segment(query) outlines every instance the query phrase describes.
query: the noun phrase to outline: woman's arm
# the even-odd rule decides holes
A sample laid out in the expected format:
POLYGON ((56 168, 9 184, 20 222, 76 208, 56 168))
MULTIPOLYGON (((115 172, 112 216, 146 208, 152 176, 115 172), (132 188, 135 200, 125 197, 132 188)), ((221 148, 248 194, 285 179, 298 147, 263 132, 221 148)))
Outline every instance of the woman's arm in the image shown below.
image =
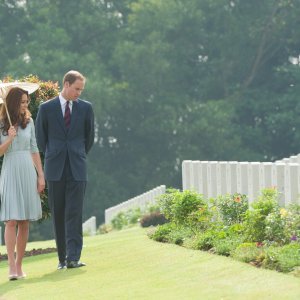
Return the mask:
POLYGON ((40 193, 44 190, 45 186, 45 181, 44 174, 43 170, 40 156, 39 152, 36 152, 31 154, 32 156, 33 162, 37 171, 38 175, 38 179, 37 186, 38 192, 40 193))
POLYGON ((14 127, 12 126, 11 126, 8 131, 8 137, 4 142, 0 144, 0 156, 3 156, 9 147, 16 135, 16 131, 14 127))

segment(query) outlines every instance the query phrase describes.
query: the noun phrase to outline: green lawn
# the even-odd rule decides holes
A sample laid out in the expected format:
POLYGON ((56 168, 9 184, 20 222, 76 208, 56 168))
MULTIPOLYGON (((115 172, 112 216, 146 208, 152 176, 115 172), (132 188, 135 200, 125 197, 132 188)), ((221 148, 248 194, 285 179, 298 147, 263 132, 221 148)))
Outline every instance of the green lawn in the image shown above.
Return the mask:
MULTIPOLYGON (((205 252, 190 250, 174 245, 157 243, 147 238, 145 229, 136 227, 95 237, 85 237, 82 261, 87 262, 87 267, 77 269, 56 271, 57 262, 56 253, 26 258, 24 262, 24 269, 28 275, 26 279, 12 282, 7 281, 7 262, 0 262, 0 299, 102 299, 106 300, 121 299, 205 299, 260 299, 295 299, 300 300, 300 278, 261 269, 223 257, 210 254, 205 252)), ((30 243, 27 248, 54 247, 53 241, 30 243)), ((4 247, 0 247, 0 252, 3 253, 4 247)))

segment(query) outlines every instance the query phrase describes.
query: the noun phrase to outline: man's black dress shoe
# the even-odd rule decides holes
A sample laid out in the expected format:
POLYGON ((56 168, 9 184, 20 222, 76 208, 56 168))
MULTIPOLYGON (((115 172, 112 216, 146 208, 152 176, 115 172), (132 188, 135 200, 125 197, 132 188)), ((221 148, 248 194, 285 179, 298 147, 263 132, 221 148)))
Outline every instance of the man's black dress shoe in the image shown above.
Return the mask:
POLYGON ((64 262, 59 262, 57 269, 58 270, 65 269, 66 267, 66 263, 64 262))
POLYGON ((86 264, 82 262, 78 261, 68 261, 67 264, 67 268, 77 268, 81 267, 86 266, 86 264))

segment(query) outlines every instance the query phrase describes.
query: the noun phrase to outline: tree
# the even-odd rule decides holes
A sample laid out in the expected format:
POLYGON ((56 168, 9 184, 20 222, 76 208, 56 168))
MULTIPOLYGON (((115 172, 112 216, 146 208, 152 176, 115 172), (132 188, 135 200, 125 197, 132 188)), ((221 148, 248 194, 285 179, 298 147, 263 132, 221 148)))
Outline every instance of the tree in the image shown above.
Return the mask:
POLYGON ((5 74, 8 70, 7 63, 8 57, 16 57, 22 55, 24 51, 25 42, 27 38, 29 23, 27 18, 24 6, 19 4, 20 1, 12 0, 0 0, 0 73, 5 74))

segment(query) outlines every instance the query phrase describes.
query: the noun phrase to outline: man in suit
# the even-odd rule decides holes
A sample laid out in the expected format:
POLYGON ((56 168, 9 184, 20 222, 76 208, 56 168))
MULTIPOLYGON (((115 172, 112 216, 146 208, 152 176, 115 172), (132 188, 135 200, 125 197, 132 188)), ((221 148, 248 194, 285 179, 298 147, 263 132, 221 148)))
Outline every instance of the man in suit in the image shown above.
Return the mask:
POLYGON ((77 268, 86 265, 80 261, 83 240, 82 235, 82 209, 87 179, 86 160, 86 156, 93 144, 94 140, 94 115, 91 103, 78 98, 84 89, 85 83, 85 77, 80 73, 76 71, 68 71, 63 78, 63 88, 59 96, 40 105, 36 121, 36 136, 39 149, 44 153, 44 169, 48 187, 48 199, 52 217, 59 262, 58 269, 69 268, 77 268))

